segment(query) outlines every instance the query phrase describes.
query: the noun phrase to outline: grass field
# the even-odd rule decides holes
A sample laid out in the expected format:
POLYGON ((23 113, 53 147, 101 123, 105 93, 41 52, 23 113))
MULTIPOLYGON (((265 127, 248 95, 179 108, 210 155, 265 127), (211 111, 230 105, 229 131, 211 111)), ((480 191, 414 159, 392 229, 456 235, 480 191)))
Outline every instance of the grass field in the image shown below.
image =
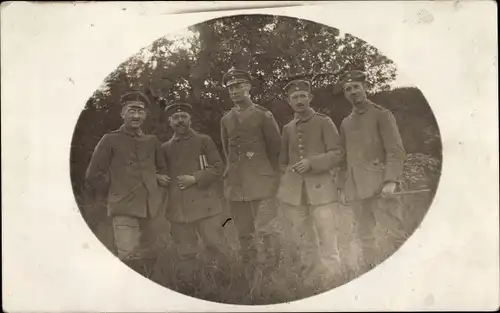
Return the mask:
MULTIPOLYGON (((193 297, 216 302, 240 304, 270 304, 291 301, 311 296, 321 291, 301 286, 298 264, 282 259, 287 252, 285 248, 287 240, 282 231, 279 210, 273 220, 263 214, 263 218, 270 221, 265 229, 270 238, 267 243, 258 246, 267 253, 261 263, 255 262, 254 266, 259 268, 252 284, 244 277, 242 265, 237 258, 239 248, 237 231, 231 221, 224 226, 226 244, 231 247, 232 253, 229 264, 215 267, 205 262, 204 253, 201 252, 194 266, 196 274, 192 288, 182 289, 183 282, 176 279, 176 253, 170 235, 170 226, 168 221, 161 217, 154 221, 153 227, 157 237, 156 250, 158 257, 154 263, 150 264, 147 271, 142 267, 133 268, 157 283, 170 289, 193 297)), ((394 236, 387 232, 395 218, 377 222, 376 232, 378 251, 378 263, 382 262, 392 255, 419 226, 431 204, 435 192, 428 192, 401 196, 399 204, 383 207, 394 217, 400 220, 404 227, 403 235, 394 236)), ((340 254, 344 265, 334 287, 342 285, 364 273, 360 252, 360 244, 353 225, 346 224, 339 237, 341 249, 340 254)), ((409 155, 404 172, 406 187, 412 189, 435 188, 439 179, 440 162, 422 154, 409 155)), ((113 237, 109 218, 105 216, 103 207, 91 210, 99 214, 86 219, 96 221, 91 226, 95 234, 109 249, 113 251, 113 237)), ((336 214, 348 214, 348 209, 344 208, 336 214)), ((227 206, 224 211, 229 216, 227 206)), ((85 206, 80 207, 85 211, 85 206)))
MULTIPOLYGON (((155 282, 172 290, 194 297, 206 300, 225 303, 248 304, 270 304, 296 300, 311 296, 321 291, 308 289, 301 286, 297 265, 283 262, 283 246, 286 241, 279 227, 271 227, 267 229, 274 233, 272 237, 274 241, 268 242, 267 247, 261 246, 267 251, 266 258, 261 266, 254 286, 248 286, 248 281, 244 279, 237 280, 242 274, 237 257, 239 247, 237 239, 237 231, 231 221, 224 226, 226 243, 232 248, 231 267, 227 266, 214 268, 209 272, 210 264, 205 264, 202 251, 197 260, 196 266, 195 285, 190 290, 182 289, 182 283, 176 279, 176 271, 174 267, 176 258, 176 252, 169 234, 170 229, 168 220, 159 217, 154 223, 154 228, 158 236, 156 250, 159 256, 147 273, 139 268, 134 268, 155 282)), ((399 215, 405 226, 405 238, 392 238, 384 231, 388 225, 378 225, 377 233, 379 252, 379 263, 390 257, 418 227, 424 216, 432 200, 432 194, 423 194, 407 195, 403 197, 402 205, 398 206, 393 214, 399 215)), ((336 283, 339 286, 361 275, 364 271, 359 265, 360 255, 352 255, 352 251, 359 254, 359 243, 352 227, 346 225, 346 233, 341 244, 345 249, 340 252, 343 259, 348 264, 336 283), (350 250, 346 248, 355 246, 350 250)), ((108 247, 112 249, 112 234, 108 222, 102 221, 96 230, 96 234, 108 247)), ((279 225, 279 216, 272 220, 279 225)))

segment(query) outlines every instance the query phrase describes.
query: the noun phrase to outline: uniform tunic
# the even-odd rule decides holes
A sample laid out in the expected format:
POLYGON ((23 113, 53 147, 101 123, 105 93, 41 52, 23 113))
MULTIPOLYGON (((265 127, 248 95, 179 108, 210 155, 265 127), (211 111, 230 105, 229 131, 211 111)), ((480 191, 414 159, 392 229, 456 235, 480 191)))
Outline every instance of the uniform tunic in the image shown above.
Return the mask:
POLYGON ((242 112, 235 108, 226 113, 221 120, 221 138, 224 151, 227 161, 227 165, 224 175, 224 196, 231 201, 247 201, 260 200, 274 196, 277 187, 278 173, 278 164, 281 138, 278 126, 270 111, 258 105, 252 105, 242 112))
POLYGON ((109 180, 109 191, 107 201, 108 214, 112 216, 121 215, 143 218, 156 215, 161 207, 163 200, 163 193, 158 184, 156 174, 166 172, 166 165, 160 148, 161 144, 155 135, 137 134, 128 133, 123 125, 117 130, 103 136, 96 147, 86 173, 86 179, 92 184, 100 184, 109 180))
POLYGON ((343 151, 340 145, 339 134, 335 125, 330 118, 311 109, 310 114, 302 120, 296 118, 286 125, 283 130, 283 136, 280 157, 280 166, 283 172, 278 195, 280 201, 297 206, 303 203, 318 205, 329 203, 338 200, 337 188, 332 176, 332 170, 343 160, 343 151), (311 162, 311 170, 303 174, 292 171, 292 166, 306 157, 311 162), (305 195, 307 195, 307 201, 303 201, 303 192, 301 188, 305 188, 305 195))
POLYGON ((222 175, 223 169, 223 164, 219 153, 212 139, 207 135, 191 130, 185 137, 175 136, 162 145, 162 150, 168 165, 168 175, 171 179, 169 186, 167 213, 167 218, 173 222, 182 223, 188 223, 221 213, 222 212, 221 199, 218 182, 222 175), (177 186, 177 176, 181 175, 191 175, 195 177, 196 183, 186 189, 182 190, 177 186), (204 156, 208 164, 206 166, 200 163, 202 155, 204 156))
POLYGON ((346 160, 344 177, 345 181, 344 191, 347 201, 370 198, 380 191, 383 184, 390 181, 397 182, 402 172, 405 158, 405 152, 400 134, 393 113, 371 102, 365 110, 359 111, 355 109, 350 115, 343 120, 340 130, 342 145, 346 151, 346 160))

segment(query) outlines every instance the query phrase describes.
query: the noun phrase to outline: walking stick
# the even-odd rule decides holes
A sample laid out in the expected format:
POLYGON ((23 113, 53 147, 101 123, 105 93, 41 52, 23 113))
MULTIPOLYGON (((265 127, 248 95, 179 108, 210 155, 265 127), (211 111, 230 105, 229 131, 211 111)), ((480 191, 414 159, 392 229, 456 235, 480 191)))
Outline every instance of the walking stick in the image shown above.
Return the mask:
MULTIPOLYGON (((417 194, 429 192, 432 190, 430 189, 420 189, 416 190, 411 190, 395 192, 387 196, 389 197, 406 195, 415 194, 417 194)), ((381 195, 379 194, 376 195, 366 199, 354 200, 346 202, 346 204, 358 203, 364 200, 366 200, 372 198, 381 198, 381 195)))

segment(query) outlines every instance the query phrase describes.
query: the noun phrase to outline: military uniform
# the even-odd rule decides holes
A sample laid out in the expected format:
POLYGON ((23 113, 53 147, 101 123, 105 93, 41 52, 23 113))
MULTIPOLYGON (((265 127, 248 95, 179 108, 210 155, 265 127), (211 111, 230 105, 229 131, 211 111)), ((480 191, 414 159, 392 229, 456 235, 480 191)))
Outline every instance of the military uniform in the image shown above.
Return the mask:
MULTIPOLYGON (((305 114, 298 115, 283 128, 280 162, 282 175, 277 197, 281 204, 281 211, 287 224, 288 237, 291 242, 295 242, 299 257, 307 273, 315 269, 318 265, 332 273, 340 270, 340 257, 337 242, 337 233, 340 229, 341 219, 336 217, 339 212, 337 188, 333 174, 335 169, 342 160, 343 156, 338 130, 330 118, 310 108, 305 114), (294 170, 291 166, 306 158, 311 164, 310 170, 301 174, 294 170), (314 228, 316 228, 320 244, 320 252, 318 248, 314 228)), ((300 80, 291 82, 285 87, 285 91, 304 90, 310 92, 310 84, 306 81, 300 80)))
MULTIPOLYGON (((168 141, 163 144, 161 148, 168 166, 168 175, 171 179, 168 189, 168 196, 166 216, 171 223, 171 236, 176 245, 180 259, 178 263, 180 275, 194 271, 198 250, 198 235, 201 237, 207 248, 208 255, 211 262, 221 262, 229 253, 229 248, 225 244, 223 231, 222 208, 222 197, 218 183, 221 178, 223 170, 223 164, 219 153, 212 139, 207 135, 199 133, 190 128, 184 135, 176 134, 168 141), (177 181, 179 175, 192 175, 195 179, 195 183, 183 190, 179 187, 177 181)), ((191 105, 178 103, 166 108, 167 114, 180 111, 191 113, 191 105)))
MULTIPOLYGON (((265 210, 270 209, 266 205, 268 200, 274 197, 278 184, 278 165, 280 142, 281 138, 278 126, 271 112, 257 104, 252 104, 244 110, 234 107, 221 118, 221 136, 223 149, 227 162, 223 177, 224 197, 228 199, 233 219, 238 230, 243 260, 249 260, 255 257, 255 247, 254 243, 255 231, 255 223, 259 210, 265 210)), ((231 70, 222 78, 225 86, 250 81, 250 77, 247 72, 239 70, 231 70)))
MULTIPOLYGON (((149 224, 149 220, 157 215, 163 203, 164 194, 158 183, 156 174, 165 173, 167 169, 161 150, 159 140, 153 135, 147 135, 141 132, 135 134, 127 131, 124 126, 103 136, 96 147, 86 172, 86 179, 91 185, 102 186, 109 182, 109 190, 107 200, 107 214, 112 217, 115 242, 118 255, 121 259, 127 259, 140 245, 141 239, 144 245, 149 245, 152 239, 149 224)), ((139 93, 131 93, 123 96, 121 101, 123 105, 129 102, 142 103, 143 108, 147 103, 147 99, 139 93)))
MULTIPOLYGON (((347 203, 351 202, 357 216, 358 231, 363 243, 363 252, 365 261, 373 265, 376 261, 377 250, 374 233, 376 224, 389 219, 383 207, 385 200, 381 200, 376 197, 381 191, 384 184, 388 182, 397 182, 402 172, 405 158, 405 152, 395 118, 390 111, 368 100, 365 108, 361 110, 354 108, 351 114, 343 120, 340 130, 342 145, 346 152, 346 161, 343 168, 343 190, 347 203)), ((342 82, 355 81, 364 82, 365 78, 364 73, 357 71, 349 72, 342 82)), ((397 226, 390 231, 398 233, 397 236, 402 236, 403 227, 400 221, 396 221, 397 226)))

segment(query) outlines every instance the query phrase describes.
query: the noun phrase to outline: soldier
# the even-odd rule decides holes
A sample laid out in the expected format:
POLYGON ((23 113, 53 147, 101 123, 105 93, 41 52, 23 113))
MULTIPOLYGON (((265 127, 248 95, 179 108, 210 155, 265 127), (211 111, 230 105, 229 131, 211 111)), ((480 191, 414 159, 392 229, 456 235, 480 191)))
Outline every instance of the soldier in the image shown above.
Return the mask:
POLYGON ((112 219, 115 243, 118 257, 125 262, 129 263, 132 259, 145 258, 151 252, 152 236, 150 226, 150 220, 159 214, 164 198, 163 191, 159 186, 167 186, 169 178, 166 174, 166 165, 161 152, 161 144, 155 135, 145 135, 141 128, 147 115, 148 98, 140 92, 130 92, 121 97, 123 125, 118 129, 104 135, 97 145, 95 149, 86 172, 86 181, 95 188, 106 188, 109 182, 109 190, 107 200, 107 212, 112 219))
MULTIPOLYGON (((168 173, 171 178, 169 189, 167 217, 171 223, 171 237, 176 245, 179 258, 177 266, 177 272, 188 288, 193 287, 194 272, 196 268, 198 249, 198 234, 207 247, 208 262, 227 266, 229 251, 224 241, 222 213, 222 196, 220 192, 218 183, 221 178, 223 170, 223 164, 219 153, 212 139, 207 135, 197 132, 191 128, 192 106, 187 103, 174 103, 165 109, 170 125, 175 132, 172 138, 161 147, 168 166, 168 173)), ((213 275, 214 271, 209 271, 202 274, 213 275)), ((214 292, 216 286, 211 286, 214 292)), ((206 278, 203 282, 210 281, 206 278)))
MULTIPOLYGON (((239 234, 239 239, 241 248, 240 253, 243 263, 251 266, 256 257, 257 249, 255 242, 256 233, 255 222, 261 218, 256 216, 273 208, 268 205, 274 197, 279 183, 279 152, 281 139, 278 126, 271 112, 251 100, 249 93, 251 89, 250 76, 245 70, 232 69, 223 76, 223 85, 227 88, 234 107, 221 118, 221 136, 223 149, 227 160, 223 186, 225 198, 229 201, 230 210, 239 234)), ((254 276, 254 268, 248 267, 247 275, 254 276)))
MULTIPOLYGON (((340 131, 342 145, 346 152, 346 159, 343 188, 341 195, 343 202, 351 203, 350 205, 356 214, 358 234, 361 240, 364 263, 361 267, 368 269, 374 266, 377 262, 377 252, 376 237, 374 232, 377 222, 389 225, 394 224, 394 219, 389 223, 384 223, 390 219, 378 196, 387 197, 394 193, 399 177, 402 172, 405 158, 405 152, 400 134, 393 113, 367 99, 366 90, 366 76, 362 71, 356 70, 345 74, 341 81, 344 94, 347 99, 353 106, 352 113, 342 121, 340 131)), ((396 220, 396 226, 389 231, 402 236, 403 231, 402 224, 396 220)))
POLYGON ((302 277, 307 287, 322 275, 324 283, 330 283, 331 278, 340 271, 340 259, 336 233, 342 220, 336 217, 340 209, 338 201, 337 187, 332 174, 337 165, 342 161, 343 153, 337 128, 329 117, 315 111, 310 105, 312 98, 310 82, 304 79, 298 78, 287 84, 285 90, 287 97, 287 101, 295 113, 295 118, 283 128, 280 162, 282 176, 277 197, 281 204, 280 208, 286 222, 287 238, 296 244, 296 248, 304 270, 302 277), (318 250, 314 227, 316 228, 320 245, 320 252, 318 250))

